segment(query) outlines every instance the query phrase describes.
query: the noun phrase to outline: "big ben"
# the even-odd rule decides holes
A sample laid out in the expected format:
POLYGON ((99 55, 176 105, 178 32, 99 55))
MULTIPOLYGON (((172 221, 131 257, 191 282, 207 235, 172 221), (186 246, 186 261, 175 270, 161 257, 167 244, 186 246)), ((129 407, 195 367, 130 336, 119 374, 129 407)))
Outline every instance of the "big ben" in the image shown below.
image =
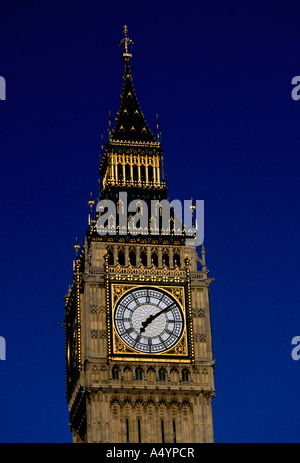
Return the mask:
POLYGON ((164 166, 164 156, 159 132, 154 136, 145 119, 135 92, 130 65, 132 44, 125 25, 122 58, 124 63, 123 84, 120 105, 113 128, 109 123, 109 137, 100 157, 99 180, 99 196, 96 201, 90 199, 91 211, 88 228, 81 246, 77 242, 72 284, 65 298, 66 370, 66 392, 69 409, 70 423, 74 443, 200 443, 213 442, 212 401, 214 394, 214 361, 212 347, 209 292, 211 282, 206 265, 204 244, 190 245, 184 226, 178 231, 176 212, 171 210, 167 227, 164 222, 162 204, 166 203, 168 190, 164 166))

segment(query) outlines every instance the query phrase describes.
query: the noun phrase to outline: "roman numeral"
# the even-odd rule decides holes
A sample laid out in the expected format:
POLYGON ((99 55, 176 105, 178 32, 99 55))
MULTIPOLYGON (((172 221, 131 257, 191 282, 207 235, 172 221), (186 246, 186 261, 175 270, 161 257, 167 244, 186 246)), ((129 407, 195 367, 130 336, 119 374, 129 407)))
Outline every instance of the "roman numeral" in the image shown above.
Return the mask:
POLYGON ((158 336, 158 337, 160 341, 164 346, 165 348, 166 346, 166 345, 164 341, 161 337, 162 336, 158 336))
POLYGON ((148 289, 147 288, 146 302, 146 303, 150 303, 150 298, 148 289))
POLYGON ((134 347, 133 345, 134 348, 136 344, 140 341, 141 337, 142 336, 138 335, 134 343, 134 347))

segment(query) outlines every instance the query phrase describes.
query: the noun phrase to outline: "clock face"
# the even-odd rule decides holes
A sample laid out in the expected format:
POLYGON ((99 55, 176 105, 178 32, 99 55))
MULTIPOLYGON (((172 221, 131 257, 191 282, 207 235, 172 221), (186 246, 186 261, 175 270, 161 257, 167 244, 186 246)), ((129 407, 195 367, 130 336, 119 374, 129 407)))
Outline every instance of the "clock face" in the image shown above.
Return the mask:
POLYGON ((131 290, 123 296, 117 304, 114 316, 115 326, 119 335, 128 346, 143 353, 156 353, 163 352, 171 348, 180 339, 183 329, 183 314, 178 304, 171 295, 160 289, 142 287, 144 288, 131 290))

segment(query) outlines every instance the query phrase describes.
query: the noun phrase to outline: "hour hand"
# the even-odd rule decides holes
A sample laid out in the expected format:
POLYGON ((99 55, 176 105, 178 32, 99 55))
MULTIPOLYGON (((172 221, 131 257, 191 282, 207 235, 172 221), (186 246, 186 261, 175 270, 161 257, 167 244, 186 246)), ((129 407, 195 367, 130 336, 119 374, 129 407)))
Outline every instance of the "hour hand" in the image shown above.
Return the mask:
POLYGON ((164 309, 160 311, 153 315, 152 313, 145 321, 141 323, 142 325, 141 330, 140 328, 140 333, 144 332, 146 327, 156 318, 162 314, 163 313, 165 313, 172 309, 174 307, 174 303, 172 303, 164 309))
POLYGON ((142 326, 140 330, 140 333, 143 333, 148 325, 150 324, 155 317, 152 313, 145 321, 141 323, 142 326))

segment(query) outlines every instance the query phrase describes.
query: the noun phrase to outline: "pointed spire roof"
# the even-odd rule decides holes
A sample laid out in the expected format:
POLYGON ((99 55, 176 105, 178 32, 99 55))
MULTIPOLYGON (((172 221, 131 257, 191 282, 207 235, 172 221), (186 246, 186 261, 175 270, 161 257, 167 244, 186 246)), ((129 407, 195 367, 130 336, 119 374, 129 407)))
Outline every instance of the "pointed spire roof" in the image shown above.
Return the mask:
POLYGON ((124 61, 123 85, 119 110, 117 114, 115 126, 111 135, 110 140, 115 142, 120 141, 126 142, 153 143, 157 145, 157 141, 147 124, 139 104, 134 87, 129 62, 132 56, 128 51, 128 46, 132 44, 132 42, 127 36, 127 27, 124 25, 124 32, 125 36, 121 43, 124 43, 124 51, 122 56, 124 61))

